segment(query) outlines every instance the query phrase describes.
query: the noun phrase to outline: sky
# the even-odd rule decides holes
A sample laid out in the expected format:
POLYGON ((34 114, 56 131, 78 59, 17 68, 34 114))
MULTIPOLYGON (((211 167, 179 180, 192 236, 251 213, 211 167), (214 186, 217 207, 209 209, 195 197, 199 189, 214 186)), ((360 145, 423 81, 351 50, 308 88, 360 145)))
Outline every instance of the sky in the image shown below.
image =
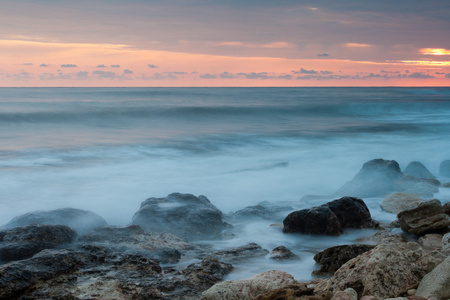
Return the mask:
POLYGON ((0 0, 0 87, 131 86, 311 86, 450 86, 450 0, 358 0, 215 0, 30 0, 0 0))

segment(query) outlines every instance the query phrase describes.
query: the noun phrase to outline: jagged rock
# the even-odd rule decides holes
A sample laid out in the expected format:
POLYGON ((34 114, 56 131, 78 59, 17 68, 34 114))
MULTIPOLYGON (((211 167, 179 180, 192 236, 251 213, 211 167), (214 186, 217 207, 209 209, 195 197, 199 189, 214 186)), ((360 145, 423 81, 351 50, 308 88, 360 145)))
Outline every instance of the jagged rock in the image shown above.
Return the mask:
POLYGON ((293 210, 292 206, 278 206, 266 201, 264 201, 257 205, 245 207, 245 208, 235 212, 229 216, 233 219, 245 219, 257 217, 257 218, 272 219, 280 213, 293 210))
POLYGON ((7 228, 11 228, 35 224, 65 225, 75 230, 80 235, 85 234, 95 228, 107 225, 106 221, 101 217, 93 212, 71 208, 63 208, 49 211, 33 211, 14 218, 3 227, 7 228))
POLYGON ((380 206, 384 211, 397 214, 402 211, 408 208, 416 206, 425 200, 421 198, 416 194, 402 193, 392 193, 385 196, 380 206))
POLYGON ((382 244, 369 251, 362 254, 352 259, 339 268, 329 280, 318 284, 315 289, 321 291, 335 292, 341 290, 351 287, 358 293, 358 298, 368 295, 376 296, 379 299, 383 299, 401 296, 411 289, 416 287, 422 279, 423 276, 436 266, 436 264, 442 261, 433 257, 425 255, 425 253, 417 243, 391 243, 389 244, 382 244))
POLYGON ((309 287, 309 283, 299 282, 299 283, 276 289, 270 291, 266 293, 262 294, 252 300, 329 300, 333 294, 329 293, 325 294, 321 293, 316 293, 313 287, 309 287))
POLYGON ((58 275, 71 272, 77 268, 79 261, 72 251, 64 250, 47 250, 42 251, 31 258, 25 260, 14 262, 0 266, 0 299, 18 299, 20 295, 33 287, 37 282, 44 280, 48 280, 58 275))
POLYGON ((431 233, 433 234, 427 234, 423 236, 418 239, 418 243, 424 248, 429 249, 439 249, 443 247, 443 235, 441 234, 437 234, 431 233))
POLYGON ((250 300, 266 292, 268 292, 274 289, 297 283, 293 276, 285 272, 277 270, 271 270, 254 276, 247 279, 239 280, 225 281, 214 285, 214 286, 202 293, 201 299, 204 300, 231 299, 250 300))
POLYGON ((249 258, 266 256, 269 252, 268 250, 264 249, 259 245, 255 243, 249 243, 247 245, 231 249, 225 250, 216 251, 212 252, 212 255, 218 258, 222 261, 229 262, 233 263, 249 259, 249 258))
POLYGON ((290 250, 284 246, 279 246, 275 248, 270 252, 270 258, 276 260, 299 260, 299 257, 290 250))
POLYGON ((216 238, 220 236, 221 231, 228 227, 222 220, 222 212, 212 205, 208 199, 204 196, 195 197, 194 195, 188 194, 173 193, 164 198, 149 198, 142 203, 138 212, 136 212, 132 220, 132 224, 141 226, 147 231, 156 233, 163 232, 167 232, 172 233, 188 240, 192 240, 210 238, 216 238))
POLYGON ((414 162, 410 162, 404 170, 403 173, 406 175, 410 175, 419 178, 435 178, 435 176, 421 163, 417 161, 412 161, 414 162))
POLYGON ((430 299, 432 298, 436 298, 439 300, 450 299, 450 255, 440 264, 429 273, 424 276, 418 287, 415 295, 418 296, 430 299))
POLYGON ((442 176, 446 177, 450 177, 450 160, 445 160, 440 163, 439 174, 442 176))
POLYGON ((382 196, 397 191, 395 181, 403 177, 403 175, 397 162, 393 160, 374 159, 363 164, 361 169, 352 180, 343 185, 335 194, 337 196, 348 196, 361 197, 359 198, 382 196))
POLYGON ((374 245, 366 245, 354 244, 352 245, 344 245, 331 247, 324 250, 318 253, 314 256, 314 260, 321 265, 320 270, 313 271, 312 275, 317 276, 321 276, 325 275, 332 274, 336 271, 345 263, 351 259, 374 248, 374 245))
POLYGON ((283 232, 287 233, 296 232, 310 234, 339 235, 343 233, 343 229, 348 228, 373 228, 377 226, 378 222, 372 219, 369 211, 363 200, 351 197, 343 197, 339 199, 334 200, 320 206, 293 212, 286 217, 283 222, 283 232))
POLYGON ((4 262, 29 258, 45 249, 52 249, 64 244, 70 243, 76 238, 76 232, 72 229, 66 226, 60 225, 28 225, 30 226, 18 227, 3 231, 0 240, 0 261, 4 261, 4 262))
POLYGON ((422 235, 426 233, 438 233, 443 230, 446 230, 450 224, 450 217, 446 214, 445 214, 442 206, 439 200, 435 199, 426 201, 413 208, 402 211, 397 216, 402 230, 413 234, 422 235))

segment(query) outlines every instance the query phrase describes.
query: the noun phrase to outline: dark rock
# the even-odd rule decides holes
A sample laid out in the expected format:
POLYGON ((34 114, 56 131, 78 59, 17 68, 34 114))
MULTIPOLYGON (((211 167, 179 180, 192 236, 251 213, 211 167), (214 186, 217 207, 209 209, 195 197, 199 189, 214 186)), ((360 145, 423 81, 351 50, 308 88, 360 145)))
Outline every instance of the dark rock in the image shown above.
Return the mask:
POLYGON ((450 202, 448 202, 444 204, 443 207, 445 213, 450 216, 450 202))
POLYGON ((410 162, 404 170, 403 173, 406 175, 410 175, 419 178, 435 178, 435 176, 421 163, 417 161, 412 161, 414 162, 410 162))
POLYGON ((218 258, 222 261, 228 262, 232 262, 232 263, 241 261, 249 259, 249 258, 266 256, 269 252, 268 250, 264 249, 259 245, 255 243, 246 244, 248 245, 227 250, 216 251, 212 252, 212 255, 218 258))
POLYGON ((84 234, 95 228, 107 225, 106 221, 98 215, 92 212, 71 208, 64 208, 48 211, 35 211, 13 218, 9 223, 4 226, 6 228, 11 228, 35 224, 42 224, 65 225, 75 230, 80 235, 84 234))
POLYGON ((30 226, 18 227, 9 230, 3 231, 0 246, 0 260, 5 262, 29 258, 45 249, 52 249, 64 244, 70 243, 76 238, 76 232, 72 229, 66 226, 60 225, 28 225, 30 226))
POLYGON ((278 214, 284 212, 293 210, 292 206, 280 206, 272 204, 266 201, 253 206, 249 206, 243 209, 231 214, 231 219, 246 219, 254 217, 262 218, 267 219, 272 219, 278 214))
POLYGON ((343 233, 343 229, 348 228, 373 228, 377 226, 378 222, 372 219, 369 211, 363 200, 351 197, 343 197, 317 207, 296 211, 291 213, 283 220, 283 233, 296 232, 310 234, 339 235, 343 233))
POLYGON ((433 199, 434 200, 425 201, 413 208, 402 211, 397 216, 402 230, 411 234, 422 235, 428 233, 439 233, 447 229, 450 224, 450 217, 445 212, 439 200, 433 199))
POLYGON ((226 224, 222 221, 222 213, 204 196, 196 197, 190 194, 173 193, 164 198, 149 198, 142 203, 139 211, 133 216, 132 224, 141 226, 146 230, 150 232, 168 232, 190 240, 194 240, 219 237, 223 229, 227 228, 226 224))
POLYGON ((403 175, 397 162, 393 160, 374 159, 363 164, 361 169, 352 180, 343 185, 334 195, 339 196, 370 197, 382 196, 397 191, 395 184, 396 180, 400 179, 403 175))
POLYGON ((0 299, 18 299, 20 295, 21 295, 32 289, 32 287, 40 281, 48 280, 62 274, 72 272, 77 268, 79 261, 72 251, 65 250, 45 250, 29 259, 7 264, 0 266, 0 299))
POLYGON ((275 248, 270 252, 270 258, 276 260, 299 260, 299 257, 290 250, 284 246, 279 246, 275 248))
POLYGON ((351 259, 357 256, 374 248, 374 245, 366 245, 354 244, 352 245, 344 245, 332 247, 326 249, 318 253, 314 256, 314 260, 321 265, 320 270, 313 271, 312 275, 318 276, 322 276, 332 274, 336 271, 345 263, 351 259))
POLYGON ((450 160, 445 160, 440 163, 439 174, 442 176, 446 177, 450 177, 450 160))
POLYGON ((225 275, 231 272, 233 268, 232 264, 221 262, 217 258, 211 257, 206 257, 199 263, 195 263, 188 266, 183 272, 187 279, 192 284, 196 286, 199 291, 203 291, 209 288, 218 282, 222 281, 225 275))

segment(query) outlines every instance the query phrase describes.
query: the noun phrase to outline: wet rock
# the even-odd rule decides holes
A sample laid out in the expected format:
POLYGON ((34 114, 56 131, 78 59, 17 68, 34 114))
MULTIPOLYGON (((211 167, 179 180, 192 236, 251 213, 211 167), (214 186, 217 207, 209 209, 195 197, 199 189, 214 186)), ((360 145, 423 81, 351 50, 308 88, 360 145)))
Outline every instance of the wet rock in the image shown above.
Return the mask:
POLYGON ((429 249, 439 249, 443 247, 443 235, 441 234, 426 234, 418 239, 418 243, 424 248, 429 249))
POLYGON ((3 231, 1 235, 0 244, 0 261, 4 262, 24 259, 29 258, 45 249, 52 249, 65 244, 71 243, 76 238, 76 232, 72 229, 66 226, 60 225, 28 225, 30 226, 18 227, 3 231))
POLYGON ((190 194, 173 193, 164 198, 149 198, 142 203, 138 212, 136 212, 132 220, 132 225, 139 225, 147 231, 155 233, 166 232, 172 233, 188 240, 194 240, 219 237, 223 229, 228 227, 222 220, 222 213, 204 196, 197 197, 190 194))
POLYGON ((416 287, 422 279, 422 277, 434 267, 436 262, 433 257, 424 255, 425 253, 417 243, 393 243, 389 244, 382 244, 369 251, 362 254, 352 259, 339 268, 330 279, 316 286, 316 290, 328 291, 333 293, 337 291, 351 287, 358 293, 358 297, 369 295, 375 296, 379 299, 383 299, 401 296, 411 289, 416 287))
POLYGON ((411 234, 422 235, 426 233, 438 233, 447 229, 450 224, 450 217, 444 213, 444 210, 439 200, 435 199, 423 202, 416 207, 402 211, 397 216, 402 230, 411 234))
POLYGON ((387 194, 397 191, 395 181, 403 177, 403 175, 397 162, 393 160, 375 159, 363 164, 361 169, 352 180, 343 185, 335 194, 337 196, 351 196, 363 198, 368 197, 384 196, 387 194))
POLYGON ((416 194, 402 193, 392 193, 385 196, 380 206, 384 211, 396 214, 408 208, 416 206, 425 200, 421 198, 416 194))
POLYGON ((225 250, 216 251, 212 252, 212 255, 218 258, 222 261, 229 262, 233 263, 238 262, 252 258, 266 256, 269 252, 268 250, 264 249, 259 245, 255 243, 249 243, 247 245, 231 249, 225 250))
POLYGON ((363 200, 351 197, 343 197, 317 207, 296 211, 291 213, 284 219, 283 224, 284 225, 283 232, 287 233, 296 232, 308 234, 339 235, 343 233, 343 229, 348 228, 375 228, 379 223, 372 219, 369 211, 363 200))
POLYGON ((253 300, 300 300, 298 299, 305 300, 329 300, 333 294, 330 293, 326 294, 320 293, 316 293, 313 287, 309 287, 309 284, 303 282, 299 282, 301 283, 289 285, 284 287, 272 290, 266 293, 260 295, 253 300))
POLYGON ((440 175, 446 177, 450 177, 450 160, 445 160, 440 163, 439 172, 440 175))
POLYGON ((187 267, 183 272, 189 282, 196 287, 198 291, 203 291, 211 287, 215 284, 223 280, 224 276, 232 271, 233 267, 231 264, 222 262, 216 258, 212 257, 206 257, 199 263, 192 264, 187 267))
POLYGON ((77 268, 79 261, 72 251, 65 250, 43 250, 43 251, 31 258, 24 260, 7 264, 0 266, 0 299, 18 299, 19 296, 31 289, 37 283, 44 280, 48 280, 61 274, 72 272, 77 268))
POLYGON ((403 173, 406 175, 410 175, 419 178, 435 178, 435 176, 421 163, 417 161, 412 161, 414 162, 410 162, 404 170, 403 173))
POLYGON ((418 296, 430 299, 431 298, 436 298, 439 300, 450 299, 450 255, 440 264, 432 271, 424 276, 418 287, 415 295, 418 296))
POLYGON ((374 245, 369 245, 353 244, 351 245, 344 245, 331 247, 324 250, 318 253, 314 256, 314 260, 321 265, 320 270, 313 271, 312 275, 316 276, 320 276, 332 274, 336 271, 345 263, 351 259, 360 255, 374 248, 374 245))
POLYGON ((276 260, 299 260, 299 257, 290 250, 284 246, 279 246, 275 248, 270 252, 270 258, 276 260))
POLYGON ((285 272, 276 270, 272 270, 254 276, 247 279, 239 280, 225 281, 214 285, 214 286, 202 293, 201 300, 234 299, 250 300, 264 293, 278 288, 297 283, 297 281, 289 274, 285 272))
POLYGON ((75 230, 80 235, 85 234, 95 228, 107 225, 106 221, 101 217, 93 212, 71 208, 64 208, 48 211, 33 211, 14 218, 3 227, 10 228, 35 224, 42 224, 65 225, 75 230))
POLYGON ((267 201, 265 201, 253 206, 249 206, 241 210, 235 212, 230 215, 230 219, 240 219, 257 218, 272 219, 282 212, 292 211, 294 209, 290 206, 279 206, 271 203, 267 201))

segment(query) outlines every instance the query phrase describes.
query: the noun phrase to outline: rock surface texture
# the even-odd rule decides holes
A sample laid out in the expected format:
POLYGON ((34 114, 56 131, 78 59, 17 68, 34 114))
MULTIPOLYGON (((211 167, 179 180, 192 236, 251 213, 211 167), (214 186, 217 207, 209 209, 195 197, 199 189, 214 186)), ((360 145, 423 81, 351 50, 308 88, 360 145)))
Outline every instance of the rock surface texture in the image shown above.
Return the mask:
POLYGON ((71 208, 64 208, 48 211, 33 211, 14 218, 3 227, 8 228, 12 228, 35 224, 42 224, 65 225, 75 230, 80 235, 85 234, 95 228, 107 225, 106 221, 101 217, 93 212, 71 208))
POLYGON ((428 233, 435 233, 447 229, 450 224, 450 217, 445 212, 439 200, 434 199, 432 200, 426 201, 413 208, 402 211, 397 216, 402 230, 411 234, 422 235, 428 233))
POLYGON ((240 280, 226 281, 219 283, 202 293, 201 300, 231 300, 235 299, 246 300, 251 300, 259 295, 274 289, 297 283, 297 281, 289 274, 285 272, 276 270, 272 270, 254 276, 247 279, 240 280))
POLYGON ((132 222, 133 225, 138 225, 150 232, 169 232, 188 240, 192 240, 208 238, 216 238, 220 236, 222 230, 228 227, 222 220, 222 212, 215 207, 205 196, 201 196, 197 197, 190 194, 173 193, 164 198, 149 198, 142 203, 139 211, 135 213, 132 222))
POLYGON ((345 228, 373 228, 377 226, 378 222, 372 219, 369 211, 363 200, 351 197, 343 197, 339 199, 334 200, 320 206, 293 212, 286 217, 283 222, 283 232, 288 233, 295 232, 308 234, 329 235, 338 235, 342 234, 345 228))
POLYGON ((425 200, 415 194, 403 193, 392 193, 385 196, 380 206, 384 211, 391 213, 397 214, 402 211, 408 208, 416 206, 425 200))
POLYGON ((420 297, 429 298, 436 298, 439 300, 450 299, 450 255, 440 264, 432 271, 424 276, 418 287, 415 295, 420 297))

